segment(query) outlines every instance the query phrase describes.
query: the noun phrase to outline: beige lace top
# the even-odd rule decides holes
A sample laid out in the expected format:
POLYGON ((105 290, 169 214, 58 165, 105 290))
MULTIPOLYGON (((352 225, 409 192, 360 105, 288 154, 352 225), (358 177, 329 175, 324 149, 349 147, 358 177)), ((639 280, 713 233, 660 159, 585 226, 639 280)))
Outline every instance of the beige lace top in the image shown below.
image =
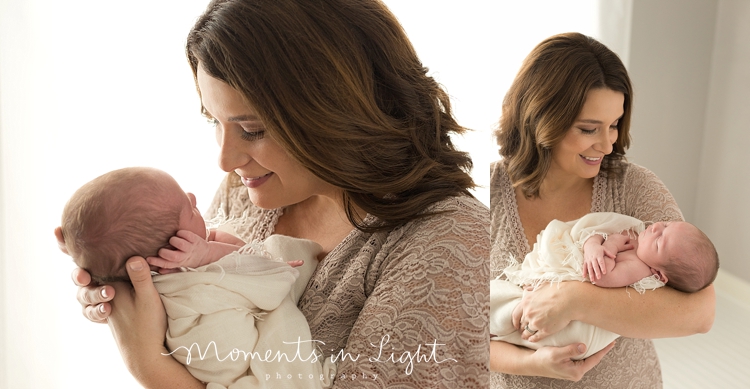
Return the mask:
MULTIPOLYGON (((662 388, 660 365, 651 340, 620 338, 613 349, 604 357, 600 363, 586 374, 581 381, 575 382, 538 377, 520 376, 491 373, 491 388, 612 388, 662 388)), ((591 212, 617 212, 645 221, 663 221, 684 220, 674 199, 665 186, 651 171, 634 164, 626 164, 624 173, 620 179, 611 178, 603 171, 595 178, 591 212)), ((512 256, 521 262, 530 249, 518 214, 515 193, 508 177, 500 162, 495 162, 491 168, 491 268, 491 277, 498 277, 512 256)))
MULTIPOLYGON (((319 351, 327 358, 334 356, 338 365, 333 388, 486 388, 489 381, 489 337, 488 326, 489 304, 489 216, 487 206, 470 197, 455 197, 433 204, 430 209, 444 213, 408 223, 389 232, 365 233, 355 229, 319 263, 298 305, 309 323, 313 340, 319 341, 319 351)), ((246 214, 248 222, 237 231, 246 242, 262 240, 272 234, 283 209, 267 210, 252 206, 245 187, 226 190, 226 179, 206 215, 209 220, 220 212, 229 217, 239 218, 246 214)))

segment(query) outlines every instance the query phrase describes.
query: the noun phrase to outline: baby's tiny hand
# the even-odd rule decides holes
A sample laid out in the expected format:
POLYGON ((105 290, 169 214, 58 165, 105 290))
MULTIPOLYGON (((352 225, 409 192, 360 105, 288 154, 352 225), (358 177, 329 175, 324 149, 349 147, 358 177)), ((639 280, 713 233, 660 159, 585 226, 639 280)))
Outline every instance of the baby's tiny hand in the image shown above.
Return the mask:
POLYGON ((201 266, 207 259, 209 252, 208 242, 203 238, 192 232, 187 230, 179 230, 176 235, 169 239, 169 243, 174 249, 161 248, 158 253, 159 257, 149 257, 147 260, 149 264, 159 267, 169 269, 183 267, 195 268, 201 266))
POLYGON ((606 273, 605 255, 612 257, 612 253, 607 250, 601 245, 597 245, 592 247, 587 247, 584 253, 583 273, 582 276, 589 279, 593 283, 601 278, 602 275, 606 273))
POLYGON ((288 264, 292 267, 298 267, 303 265, 304 263, 304 261, 298 260, 294 261, 287 261, 287 265, 288 264))

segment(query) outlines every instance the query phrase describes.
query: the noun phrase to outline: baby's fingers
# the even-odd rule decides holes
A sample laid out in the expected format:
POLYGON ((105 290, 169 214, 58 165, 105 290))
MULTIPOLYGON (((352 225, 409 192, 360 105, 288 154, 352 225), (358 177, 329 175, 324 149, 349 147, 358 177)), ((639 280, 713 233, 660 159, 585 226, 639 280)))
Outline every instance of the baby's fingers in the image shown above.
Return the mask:
POLYGON ((606 274, 606 266, 605 257, 603 256, 600 258, 598 258, 597 266, 595 266, 597 273, 597 279, 601 278, 602 275, 606 274))
POLYGON ((194 243, 199 240, 206 240, 206 237, 203 237, 199 236, 193 232, 188 230, 178 230, 176 234, 176 236, 182 238, 191 243, 194 243))
POLYGON ((163 258, 163 251, 168 252, 171 250, 161 249, 159 252, 160 257, 149 257, 145 260, 151 265, 161 268, 169 269, 174 268, 180 267, 180 264, 178 262, 163 258))
MULTIPOLYGON (((617 252, 614 252, 608 249, 604 249, 604 255, 610 258, 615 259, 617 252)), ((606 267, 604 265, 604 258, 602 258, 601 261, 601 263, 604 269, 606 269, 606 267)))
POLYGON ((595 280, 595 274, 591 265, 592 262, 588 261, 590 262, 585 262, 583 268, 583 277, 588 279, 592 281, 595 280))
MULTIPOLYGON (((174 236, 170 238, 169 243, 172 246, 178 251, 187 252, 189 251, 193 244, 188 240, 178 236, 174 236)), ((183 231, 182 230, 177 232, 178 234, 183 231)), ((161 253, 160 251, 160 256, 162 256, 161 253)), ((169 259, 171 258, 166 258, 169 259)))
POLYGON ((589 271, 590 281, 594 281, 598 280, 601 276, 599 269, 596 262, 593 262, 589 264, 589 271))

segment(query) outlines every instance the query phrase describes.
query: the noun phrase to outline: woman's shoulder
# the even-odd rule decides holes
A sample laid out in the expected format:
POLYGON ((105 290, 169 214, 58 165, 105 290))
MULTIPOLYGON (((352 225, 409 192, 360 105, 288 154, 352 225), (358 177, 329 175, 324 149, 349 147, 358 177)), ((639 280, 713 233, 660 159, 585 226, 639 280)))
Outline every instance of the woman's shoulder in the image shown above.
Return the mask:
POLYGON ((418 252, 425 254, 429 252, 433 255, 444 255, 470 262, 476 262, 488 259, 489 249, 489 211, 486 205, 475 198, 470 196, 457 196, 447 198, 431 205, 425 212, 431 215, 413 220, 388 232, 384 232, 382 250, 383 257, 399 257, 419 261, 425 259, 420 255, 412 256, 404 254, 418 252))
POLYGON ((490 163, 490 180, 492 188, 507 181, 509 182, 509 178, 505 168, 502 160, 498 160, 490 163))
POLYGON ((656 174, 647 168, 637 164, 630 162, 623 162, 623 181, 630 183, 657 183, 663 186, 663 184, 656 174))
POLYGON ((656 174, 647 168, 631 162, 622 162, 622 174, 606 178, 606 186, 602 200, 602 211, 612 211, 625 214, 643 220, 682 220, 682 215, 674 198, 666 186, 656 174))
POLYGON ((493 214, 501 207, 501 204, 507 203, 509 198, 514 192, 513 186, 502 161, 502 159, 491 163, 490 172, 490 207, 493 214))
MULTIPOLYGON (((462 195, 447 198, 433 204, 427 208, 426 213, 432 214, 427 217, 413 220, 405 226, 407 230, 417 231, 421 233, 434 233, 437 231, 429 231, 434 227, 441 225, 449 224, 459 226, 465 226, 470 225, 478 227, 485 227, 489 228, 489 211, 488 206, 472 196, 462 195)), ((477 230, 473 233, 480 234, 481 230, 477 230)))
POLYGON ((503 161, 504 160, 500 159, 490 163, 491 176, 494 176, 500 169, 504 170, 503 167, 503 161))
POLYGON ((629 192, 634 188, 653 187, 662 187, 664 186, 660 179, 650 170, 644 167, 631 162, 621 161, 619 165, 617 173, 601 170, 598 179, 600 186, 599 190, 606 190, 606 195, 609 196, 619 197, 629 192))
POLYGON ((425 210, 429 213, 440 212, 445 212, 450 213, 455 211, 460 212, 465 212, 466 216, 480 218, 488 213, 488 207, 479 200, 472 196, 463 195, 446 198, 431 205, 425 210))
POLYGON ((638 184, 654 184, 663 185, 663 183, 655 173, 649 169, 645 167, 629 161, 621 161, 618 166, 619 174, 609 173, 604 170, 600 171, 599 176, 611 184, 620 185, 625 184, 629 185, 638 184))

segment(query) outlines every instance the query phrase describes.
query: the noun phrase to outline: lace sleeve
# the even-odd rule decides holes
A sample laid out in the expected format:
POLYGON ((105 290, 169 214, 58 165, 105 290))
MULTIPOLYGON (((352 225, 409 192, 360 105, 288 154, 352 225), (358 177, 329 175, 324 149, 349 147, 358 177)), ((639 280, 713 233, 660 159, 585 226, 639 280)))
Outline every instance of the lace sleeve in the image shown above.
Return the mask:
POLYGON ((630 164, 625 174, 623 182, 623 199, 625 206, 626 213, 631 216, 646 222, 669 221, 685 220, 674 198, 662 181, 651 171, 643 167, 634 164, 630 164))
POLYGON ((458 210, 404 226, 402 231, 392 232, 380 253, 386 255, 379 266, 366 270, 378 273, 373 284, 364 286, 367 298, 351 332, 344 352, 360 357, 358 361, 340 361, 334 388, 485 388, 489 379, 489 334, 488 329, 489 301, 489 219, 487 208, 480 204, 458 201, 458 210), (364 373, 370 380, 361 379, 364 373), (355 376, 360 379, 348 379, 355 376))

